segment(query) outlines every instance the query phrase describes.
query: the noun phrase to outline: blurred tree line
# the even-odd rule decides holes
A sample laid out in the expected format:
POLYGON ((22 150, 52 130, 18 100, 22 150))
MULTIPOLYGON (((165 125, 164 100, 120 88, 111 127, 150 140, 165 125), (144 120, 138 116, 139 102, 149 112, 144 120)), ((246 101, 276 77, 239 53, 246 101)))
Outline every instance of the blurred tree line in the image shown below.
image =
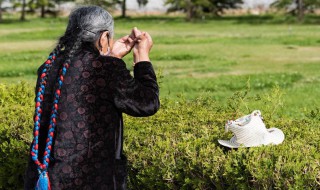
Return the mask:
MULTIPOLYGON (((20 20, 25 20, 26 12, 35 12, 40 10, 40 17, 44 18, 46 14, 56 15, 58 11, 56 11, 52 8, 59 6, 61 3, 68 2, 75 2, 81 4, 89 4, 98 5, 103 7, 109 10, 113 10, 120 7, 122 17, 126 17, 126 4, 127 0, 0 0, 0 23, 2 20, 2 5, 4 1, 8 1, 12 4, 13 8, 21 8, 21 13, 20 20)), ((198 18, 200 18, 204 15, 212 14, 214 16, 219 16, 223 14, 225 10, 230 9, 235 9, 240 8, 243 3, 243 0, 165 0, 164 3, 169 7, 167 12, 179 11, 183 11, 186 15, 186 20, 192 20, 198 18)), ((283 10, 287 13, 291 14, 296 15, 299 21, 303 20, 305 13, 312 13, 318 8, 320 8, 320 0, 274 0, 276 1, 270 5, 278 10, 283 10)), ((148 0, 136 0, 140 7, 145 6, 148 2, 148 0)))
POLYGON ((284 9, 289 13, 293 15, 297 16, 297 17, 299 21, 303 21, 305 13, 314 13, 316 9, 320 8, 320 0, 277 0, 271 5, 279 9, 284 9))
MULTIPOLYGON (((243 4, 243 0, 166 0, 166 4, 170 6, 169 11, 185 11, 187 20, 191 20, 195 18, 200 17, 207 13, 210 13, 216 16, 219 16, 224 13, 224 10, 229 9, 234 9, 239 8, 243 4)), ((310 13, 314 13, 315 9, 320 8, 320 0, 275 0, 271 5, 271 7, 275 8, 280 11, 284 11, 293 15, 297 16, 299 21, 303 21, 306 12, 310 13)))
POLYGON ((175 11, 185 11, 187 20, 191 20, 195 18, 200 17, 205 13, 211 13, 216 16, 223 14, 223 11, 227 9, 231 9, 238 8, 243 2, 243 0, 166 0, 166 4, 170 6, 171 7, 167 10, 170 12, 175 11))
MULTIPOLYGON (((62 3, 67 2, 74 2, 78 4, 84 4, 97 5, 105 8, 109 10, 113 10, 118 6, 120 6, 122 11, 122 17, 126 17, 126 0, 84 0, 80 1, 74 0, 7 0, 7 1, 11 3, 13 9, 19 8, 21 9, 21 13, 20 20, 25 20, 26 11, 27 12, 33 13, 40 9, 40 18, 44 18, 46 14, 50 14, 56 16, 58 12, 54 9, 58 6, 62 3)), ((138 3, 140 7, 145 6, 148 2, 148 0, 136 0, 138 3)), ((2 20, 2 4, 5 0, 0 0, 0 23, 2 20)))

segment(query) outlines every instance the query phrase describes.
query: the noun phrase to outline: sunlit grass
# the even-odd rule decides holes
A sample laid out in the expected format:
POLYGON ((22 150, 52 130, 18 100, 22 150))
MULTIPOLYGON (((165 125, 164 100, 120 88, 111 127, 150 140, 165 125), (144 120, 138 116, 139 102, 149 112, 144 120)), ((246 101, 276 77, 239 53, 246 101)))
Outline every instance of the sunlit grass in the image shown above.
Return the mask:
MULTIPOLYGON (((315 24, 298 24, 282 22, 280 18, 274 18, 274 22, 268 18, 264 20, 255 20, 251 18, 244 19, 239 17, 211 20, 206 20, 189 23, 184 22, 183 18, 177 17, 148 17, 144 18, 115 19, 115 39, 129 33, 132 27, 136 26, 141 29, 147 31, 153 36, 154 46, 151 53, 151 58, 157 73, 161 73, 161 96, 178 99, 178 95, 182 94, 186 97, 192 99, 202 96, 208 97, 223 102, 236 91, 245 89, 249 79, 252 94, 257 94, 269 90, 276 84, 285 92, 284 99, 286 107, 286 114, 295 116, 299 115, 305 110, 312 109, 320 106, 317 100, 320 89, 320 62, 320 26, 315 24)), ((0 82, 11 83, 26 79, 32 86, 36 78, 36 70, 45 59, 55 45, 56 41, 65 30, 67 19, 63 18, 55 19, 51 18, 41 19, 35 18, 22 23, 16 21, 0 24, 0 82)), ((128 69, 132 70, 132 54, 123 59, 127 62, 128 69)))

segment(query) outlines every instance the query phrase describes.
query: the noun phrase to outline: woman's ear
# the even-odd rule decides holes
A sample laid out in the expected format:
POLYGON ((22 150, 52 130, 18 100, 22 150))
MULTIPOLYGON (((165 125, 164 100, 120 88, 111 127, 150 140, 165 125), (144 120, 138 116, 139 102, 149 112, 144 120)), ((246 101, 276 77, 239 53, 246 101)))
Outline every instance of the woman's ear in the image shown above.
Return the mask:
POLYGON ((108 31, 104 31, 101 35, 99 41, 98 40, 99 46, 99 50, 101 55, 108 55, 110 51, 109 42, 110 44, 109 39, 109 33, 108 31))
POLYGON ((99 43, 102 49, 105 48, 107 48, 109 44, 108 39, 109 41, 108 37, 108 33, 109 35, 108 31, 104 31, 101 35, 99 41, 99 43))

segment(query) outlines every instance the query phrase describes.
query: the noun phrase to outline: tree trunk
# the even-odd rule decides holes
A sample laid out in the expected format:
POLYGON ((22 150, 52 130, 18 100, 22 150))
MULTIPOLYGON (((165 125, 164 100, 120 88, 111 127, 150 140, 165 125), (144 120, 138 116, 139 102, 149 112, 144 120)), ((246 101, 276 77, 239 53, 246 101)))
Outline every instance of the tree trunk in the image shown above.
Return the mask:
POLYGON ((2 5, 1 7, 2 3, 2 0, 0 0, 0 24, 2 21, 2 5))
POLYGON ((41 18, 45 18, 45 5, 41 5, 41 18))
POLYGON ((194 17, 194 7, 190 0, 187 1, 186 13, 187 15, 186 14, 187 18, 186 17, 187 21, 191 21, 194 17))
POLYGON ((304 20, 304 5, 303 0, 297 0, 297 8, 298 12, 297 17, 298 15, 298 21, 301 22, 304 20))
POLYGON ((22 3, 22 8, 20 20, 23 21, 25 21, 25 10, 26 4, 26 0, 23 0, 22 3))
POLYGON ((122 17, 125 18, 126 16, 126 0, 122 0, 122 6, 121 4, 122 8, 122 17))

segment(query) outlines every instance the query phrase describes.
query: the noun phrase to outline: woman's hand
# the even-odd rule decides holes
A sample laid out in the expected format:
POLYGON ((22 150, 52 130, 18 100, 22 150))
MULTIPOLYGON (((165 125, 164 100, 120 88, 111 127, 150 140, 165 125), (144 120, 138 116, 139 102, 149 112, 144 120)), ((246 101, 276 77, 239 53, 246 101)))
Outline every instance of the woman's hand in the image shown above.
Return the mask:
POLYGON ((120 59, 121 59, 131 51, 134 46, 135 42, 134 39, 131 38, 131 36, 127 35, 117 40, 113 45, 113 47, 111 51, 111 56, 116 57, 120 59))
POLYGON ((136 37, 134 41, 136 41, 135 45, 134 46, 134 64, 138 63, 136 62, 146 61, 150 61, 149 54, 150 51, 153 45, 153 42, 151 36, 146 32, 141 32, 139 36, 134 36, 136 37))
POLYGON ((126 55, 134 48, 134 64, 141 61, 150 61, 149 57, 149 53, 153 45, 153 42, 151 36, 146 32, 142 32, 135 27, 132 30, 131 34, 123 37, 116 41, 113 46, 111 53, 111 56, 113 56, 121 59, 126 55))

